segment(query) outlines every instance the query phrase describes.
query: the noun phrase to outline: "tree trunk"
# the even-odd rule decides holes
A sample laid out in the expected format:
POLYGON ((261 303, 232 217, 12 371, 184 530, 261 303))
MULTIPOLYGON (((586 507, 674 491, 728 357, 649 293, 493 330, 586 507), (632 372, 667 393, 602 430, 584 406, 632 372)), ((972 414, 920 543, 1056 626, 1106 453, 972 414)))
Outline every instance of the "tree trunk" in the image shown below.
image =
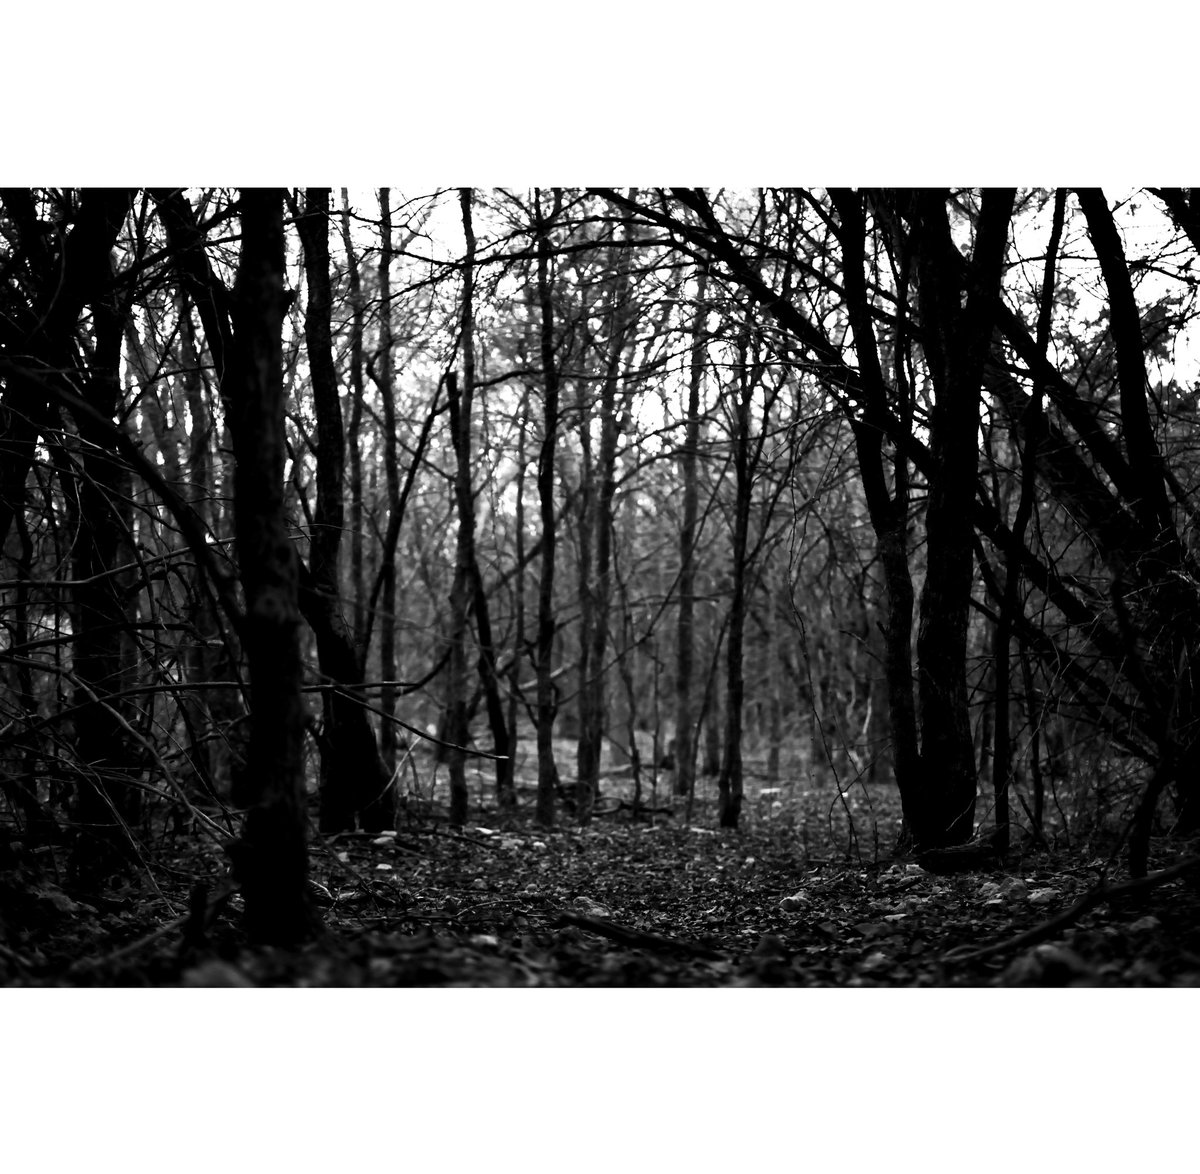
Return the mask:
POLYGON ((365 599, 362 454, 360 438, 364 405, 363 365, 364 303, 358 268, 359 262, 350 231, 350 212, 347 189, 342 188, 341 230, 346 259, 351 307, 349 370, 351 389, 348 450, 350 502, 349 514, 351 585, 355 647, 360 658, 365 656, 365 599))
MULTIPOLYGON (((607 716, 606 685, 612 587, 612 544, 617 450, 619 431, 616 400, 630 319, 629 304, 629 249, 618 255, 615 246, 609 253, 609 271, 613 274, 608 306, 609 333, 607 359, 599 406, 600 438, 590 504, 584 520, 595 556, 593 573, 581 583, 581 610, 590 613, 582 638, 587 645, 581 668, 581 724, 576 791, 576 813, 581 823, 588 823, 599 786, 599 769, 607 716)), ((589 428, 586 415, 582 427, 589 428)))
POLYGON ((747 368, 748 340, 744 337, 739 344, 737 376, 740 385, 734 403, 733 461, 735 473, 735 494, 731 565, 732 595, 729 614, 729 628, 726 649, 726 698, 724 752, 718 783, 719 826, 727 828, 738 828, 743 795, 742 733, 745 684, 743 660, 747 597, 747 555, 752 486, 750 442, 751 402, 756 381, 747 368))
POLYGON ((679 607, 677 629, 676 695, 674 762, 675 766, 675 794, 690 797, 695 787, 696 751, 693 724, 692 700, 695 654, 695 614, 696 538, 698 507, 697 467, 700 432, 700 396, 706 358, 707 268, 701 265, 697 272, 697 288, 692 329, 685 438, 680 456, 683 505, 683 515, 680 538, 679 607))
MULTIPOLYGON (((382 439, 389 522, 398 515, 400 494, 397 452, 396 421, 392 347, 390 270, 392 258, 392 226, 389 188, 379 190, 381 246, 379 266, 380 304, 378 371, 377 383, 382 403, 383 429, 382 439)), ((381 567, 380 670, 383 683, 380 695, 381 722, 380 749, 387 772, 394 775, 397 763, 397 731, 393 720, 397 696, 395 682, 397 676, 395 558, 385 549, 381 567)))
MULTIPOLYGON (((49 372, 64 372, 72 369, 72 340, 81 310, 103 293, 111 279, 110 253, 131 206, 134 192, 126 189, 91 189, 83 191, 73 227, 67 234, 59 256, 42 256, 44 265, 39 265, 40 288, 34 291, 27 331, 11 340, 8 353, 30 357, 49 372)), ((34 459, 37 436, 47 414, 47 397, 35 382, 14 371, 5 373, 5 389, 0 404, 0 546, 6 540, 16 512, 25 508, 25 481, 34 459)), ((20 216, 22 206, 27 214, 21 236, 37 237, 39 230, 28 191, 5 191, 3 208, 11 215, 20 216)))
POLYGON ((931 422, 932 467, 926 512, 927 564, 917 639, 921 768, 927 783, 913 812, 912 830, 917 848, 940 847, 966 842, 973 833, 977 782, 966 675, 968 616, 973 577, 972 515, 962 504, 974 498, 978 472, 978 431, 982 373, 996 315, 1009 220, 1015 193, 1010 189, 989 189, 984 193, 974 253, 970 264, 966 306, 945 258, 957 253, 950 235, 944 192, 919 192, 913 211, 918 240, 919 303, 925 332, 924 343, 936 395, 931 422))
POLYGON ((302 611, 316 637, 319 668, 327 688, 322 695, 324 722, 321 742, 320 830, 327 834, 353 830, 359 810, 365 831, 382 831, 394 825, 388 774, 379 755, 360 688, 362 672, 351 631, 340 608, 339 557, 344 521, 343 490, 345 445, 337 376, 333 360, 331 320, 332 300, 329 266, 329 192, 325 189, 307 189, 304 213, 295 220, 303 243, 308 296, 304 325, 317 434, 316 468, 317 498, 310 535, 309 573, 301 574, 299 600, 302 611))
POLYGON ((493 742, 498 803, 504 809, 514 804, 514 771, 513 748, 515 729, 510 732, 501 694, 497 655, 491 628, 489 601, 477 559, 475 533, 475 498, 472 469, 472 409, 475 391, 474 265, 475 251, 471 189, 462 189, 460 198, 467 252, 464 264, 464 283, 461 322, 464 384, 461 399, 452 393, 450 397, 451 440, 456 456, 456 500, 459 517, 457 556, 460 570, 466 575, 469 587, 468 612, 473 608, 479 649, 478 666, 493 742))
POLYGON ((299 639, 298 561, 287 527, 284 508, 285 422, 281 331, 284 312, 285 253, 282 192, 270 189, 245 189, 241 194, 243 245, 234 292, 234 346, 225 383, 236 463, 234 507, 237 551, 245 602, 243 638, 251 680, 251 729, 247 764, 235 790, 234 801, 247 809, 242 837, 230 850, 244 897, 247 930, 255 941, 289 944, 308 938, 316 924, 308 897, 302 745, 304 720, 299 639))
POLYGON ((537 485, 541 526, 541 560, 539 582, 536 660, 537 688, 536 724, 537 728, 538 772, 536 822, 543 827, 552 827, 555 821, 555 802, 559 779, 553 748, 553 728, 557 710, 556 691, 552 676, 555 633, 554 594, 556 545, 554 493, 556 441, 559 409, 559 378, 555 353, 553 302, 550 275, 551 245, 549 235, 550 225, 561 210, 562 196, 556 188, 553 206, 548 219, 543 216, 540 190, 534 193, 535 228, 537 255, 537 288, 540 311, 540 339, 544 391, 543 436, 537 464, 537 485))

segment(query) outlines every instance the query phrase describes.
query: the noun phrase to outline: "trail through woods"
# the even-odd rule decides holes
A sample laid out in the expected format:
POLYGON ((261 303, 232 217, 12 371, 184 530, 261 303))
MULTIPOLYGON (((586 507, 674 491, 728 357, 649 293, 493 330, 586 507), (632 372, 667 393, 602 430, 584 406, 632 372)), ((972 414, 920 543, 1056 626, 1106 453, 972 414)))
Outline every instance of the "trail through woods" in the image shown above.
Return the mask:
POLYGON ((1200 897, 1193 869, 1144 889, 1096 902, 1063 924, 1052 921, 1094 889, 1105 862, 1101 855, 1013 852, 1004 867, 940 876, 891 851, 899 805, 892 787, 852 788, 843 801, 833 788, 751 788, 746 825, 740 832, 715 831, 715 796, 698 798, 689 825, 679 804, 675 816, 633 821, 620 805, 628 784, 610 779, 592 825, 547 831, 532 825, 533 783, 521 779, 521 809, 506 825, 485 808, 462 831, 450 831, 437 803, 415 800, 394 833, 314 839, 312 888, 326 925, 319 939, 299 950, 252 949, 242 935, 240 901, 225 879, 225 861, 181 837, 176 855, 162 849, 135 879, 88 901, 74 898, 55 876, 53 860, 8 844, 1 879, 0 979, 8 985, 195 986, 901 986, 1006 985, 1158 986, 1200 984, 1200 897))

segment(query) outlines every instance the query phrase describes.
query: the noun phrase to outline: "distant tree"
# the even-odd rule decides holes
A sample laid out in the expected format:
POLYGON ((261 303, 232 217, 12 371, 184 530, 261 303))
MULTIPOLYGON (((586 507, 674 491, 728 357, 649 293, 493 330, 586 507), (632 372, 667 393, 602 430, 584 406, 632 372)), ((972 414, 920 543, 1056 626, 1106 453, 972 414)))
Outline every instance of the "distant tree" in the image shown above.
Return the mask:
POLYGON ((693 710, 695 645, 696 535, 699 500, 697 477, 700 435, 701 388, 705 369, 705 322, 708 312, 706 298, 708 274, 704 265, 697 268, 695 305, 690 344, 685 433, 680 453, 680 474, 682 482, 683 514, 680 535, 679 607, 677 625, 676 695, 674 759, 676 795, 687 796, 694 792, 696 757, 693 710))
POLYGON ((553 663, 556 626, 554 597, 556 570, 555 452, 559 421, 559 377, 557 364, 551 279, 552 256, 550 230, 562 207, 562 194, 555 190, 550 214, 543 213, 541 191, 535 191, 533 199, 537 293, 540 316, 540 346, 543 388, 543 432, 536 477, 541 525, 541 559, 538 594, 536 654, 536 719, 538 762, 536 820, 547 828, 555 823, 555 801, 560 782, 553 747, 553 730, 557 709, 557 692, 553 678, 553 663))

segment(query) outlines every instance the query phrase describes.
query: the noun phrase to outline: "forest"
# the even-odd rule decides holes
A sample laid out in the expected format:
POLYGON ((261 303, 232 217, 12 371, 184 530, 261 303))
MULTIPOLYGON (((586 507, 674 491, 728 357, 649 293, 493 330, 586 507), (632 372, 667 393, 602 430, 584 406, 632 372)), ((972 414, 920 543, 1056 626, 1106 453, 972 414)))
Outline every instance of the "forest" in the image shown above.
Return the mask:
POLYGON ((114 188, 4 188, 0 199, 0 983, 15 986, 1180 986, 1200 983, 1200 189, 1174 188, 114 188))

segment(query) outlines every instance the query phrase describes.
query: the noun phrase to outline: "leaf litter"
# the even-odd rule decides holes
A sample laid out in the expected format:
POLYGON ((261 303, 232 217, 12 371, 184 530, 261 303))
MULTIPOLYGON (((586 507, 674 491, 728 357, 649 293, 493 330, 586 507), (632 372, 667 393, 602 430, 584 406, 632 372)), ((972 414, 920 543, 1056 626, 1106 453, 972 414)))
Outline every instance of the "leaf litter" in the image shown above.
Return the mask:
POLYGON ((431 818, 394 834, 342 836, 315 845, 310 892, 325 921, 320 938, 299 949, 255 949, 241 935, 238 896, 228 891, 199 937, 185 933, 190 889, 199 875, 220 892, 222 862, 183 855, 163 874, 145 877, 88 904, 41 874, 0 878, 0 897, 20 892, 20 908, 6 903, 0 929, 0 974, 8 985, 358 986, 886 986, 1027 985, 1128 986, 1200 984, 1200 895, 1194 871, 1147 892, 1088 908, 1047 940, 994 950, 1016 935, 1031 934, 1088 893, 1097 878, 1096 862, 1038 854, 1014 857, 989 871, 936 875, 905 858, 810 857, 796 841, 795 829, 760 820, 739 831, 609 820, 551 831, 517 824, 492 827, 491 823, 453 831, 431 818))

